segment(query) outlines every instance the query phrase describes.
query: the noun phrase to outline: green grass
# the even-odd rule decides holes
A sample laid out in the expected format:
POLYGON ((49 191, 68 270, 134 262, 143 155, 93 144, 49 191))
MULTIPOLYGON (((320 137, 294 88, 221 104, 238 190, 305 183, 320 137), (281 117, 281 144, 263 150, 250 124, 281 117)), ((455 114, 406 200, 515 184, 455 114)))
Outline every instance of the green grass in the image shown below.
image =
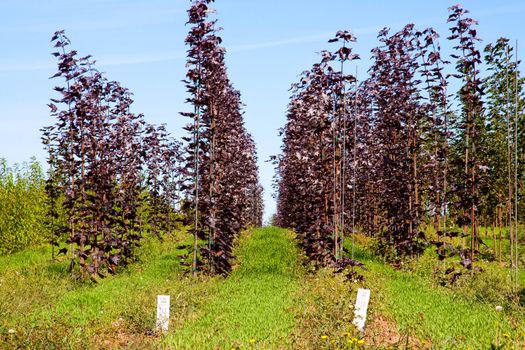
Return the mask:
POLYGON ((334 275, 329 268, 312 271, 303 266, 304 258, 297 248, 294 233, 272 226, 243 233, 236 244, 234 268, 229 277, 190 276, 181 268, 178 246, 190 237, 182 232, 167 235, 163 242, 148 238, 140 250, 138 261, 116 275, 94 283, 82 284, 73 280, 68 272, 68 261, 51 261, 49 248, 35 248, 0 258, 0 349, 261 349, 311 349, 404 348, 408 343, 408 348, 459 349, 485 349, 497 341, 510 346, 510 340, 521 340, 516 348, 522 348, 525 329, 523 309, 504 302, 500 295, 506 288, 507 269, 497 263, 483 263, 484 272, 464 281, 463 285, 450 288, 438 286, 432 272, 437 262, 431 251, 399 270, 394 270, 371 252, 369 238, 357 237, 356 258, 366 264, 365 283, 358 285, 346 283, 343 275, 334 275), (364 286, 372 290, 365 345, 347 342, 357 337, 352 325, 356 288, 364 286), (163 335, 154 333, 157 294, 171 295, 170 331, 163 335), (496 312, 495 307, 501 298, 504 312, 496 312))
POLYGON ((235 251, 239 264, 228 278, 215 284, 210 291, 209 296, 199 311, 199 317, 186 323, 179 329, 175 329, 166 336, 164 347, 172 349, 227 349, 236 348, 259 349, 276 349, 290 346, 290 336, 295 326, 293 310, 295 292, 300 286, 301 268, 299 264, 297 248, 290 232, 272 227, 255 230, 249 235, 243 237, 235 251))
POLYGON ((180 285, 188 294, 194 283, 186 281, 181 275, 180 260, 177 255, 183 252, 175 250, 177 240, 168 236, 162 244, 154 239, 147 240, 141 250, 139 261, 117 275, 102 280, 97 284, 92 283, 82 284, 73 280, 68 273, 68 261, 51 261, 49 248, 33 249, 2 258, 4 263, 0 273, 0 348, 16 347, 21 348, 64 349, 73 348, 119 348, 119 341, 128 341, 147 344, 150 340, 145 335, 154 325, 154 308, 156 295, 166 293, 180 285), (117 333, 122 339, 114 339, 117 333))
MULTIPOLYGON (((409 336, 417 338, 419 342, 430 344, 437 349, 482 349, 489 348, 491 344, 496 343, 498 336, 503 339, 502 334, 508 334, 510 338, 522 340, 525 327, 523 320, 523 309, 520 317, 516 317, 516 310, 506 310, 498 313, 495 308, 496 304, 484 303, 473 298, 453 290, 438 286, 429 279, 412 272, 395 270, 377 259, 364 247, 356 246, 356 258, 365 264, 370 271, 364 273, 367 287, 372 290, 371 303, 372 318, 381 314, 392 320, 395 324, 400 335, 405 338, 409 336)), ((424 269, 430 269, 432 264, 428 264, 424 269)), ((435 257, 432 263, 437 264, 435 257)))
POLYGON ((40 265, 45 264, 49 260, 51 260, 51 248, 47 246, 41 246, 8 255, 0 255, 0 273, 3 273, 8 270, 26 269, 32 266, 34 267, 40 265))
POLYGON ((50 248, 35 248, 0 258, 0 348, 41 349, 153 349, 157 348, 178 349, 284 348, 290 348, 295 325, 295 309, 303 272, 292 232, 277 228, 265 228, 243 235, 235 249, 237 259, 233 273, 228 278, 200 276, 194 278, 184 273, 178 256, 185 252, 175 249, 184 239, 182 234, 167 236, 162 243, 155 239, 147 239, 140 250, 138 261, 116 275, 103 279, 98 284, 90 283, 84 284, 74 281, 68 273, 68 261, 51 261, 50 248), (171 295, 170 332, 163 336, 153 334, 155 322, 156 297, 159 293, 171 295))

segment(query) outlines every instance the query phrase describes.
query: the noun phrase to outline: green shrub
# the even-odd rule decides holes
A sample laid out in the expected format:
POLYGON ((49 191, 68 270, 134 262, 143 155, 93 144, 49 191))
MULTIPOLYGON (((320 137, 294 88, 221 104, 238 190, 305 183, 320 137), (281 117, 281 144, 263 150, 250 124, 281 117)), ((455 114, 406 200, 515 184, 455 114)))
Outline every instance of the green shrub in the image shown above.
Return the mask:
POLYGON ((9 167, 5 159, 0 158, 0 255, 15 252, 30 246, 34 246, 42 243, 49 238, 49 232, 46 228, 46 206, 45 183, 43 171, 39 163, 33 157, 29 162, 9 167))

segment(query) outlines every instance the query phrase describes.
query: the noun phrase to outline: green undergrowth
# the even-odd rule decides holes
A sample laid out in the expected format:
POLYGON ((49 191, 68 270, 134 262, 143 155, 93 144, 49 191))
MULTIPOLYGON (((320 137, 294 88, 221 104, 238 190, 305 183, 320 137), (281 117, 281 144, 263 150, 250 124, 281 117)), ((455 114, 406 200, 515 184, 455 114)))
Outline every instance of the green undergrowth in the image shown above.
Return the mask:
POLYGON ((296 317, 296 327, 293 334, 293 349, 317 350, 328 349, 364 349, 367 343, 358 333, 352 323, 354 315, 353 311, 357 290, 361 285, 348 283, 342 274, 334 274, 331 268, 323 268, 306 275, 302 287, 296 295, 296 306, 294 310, 296 317))
POLYGON ((124 344, 132 348, 147 348, 151 340, 147 335, 154 326, 154 308, 156 295, 166 293, 180 285, 181 294, 189 294, 195 282, 182 276, 179 254, 184 253, 176 248, 181 239, 175 234, 167 234, 162 242, 154 238, 145 240, 140 250, 138 261, 122 271, 118 275, 105 278, 98 283, 80 283, 73 280, 68 272, 69 263, 65 258, 59 262, 51 260, 50 248, 37 248, 1 258, 0 279, 0 348, 39 349, 64 349, 97 348, 104 349, 121 348, 124 344))
MULTIPOLYGON (((383 317, 393 330, 387 330, 388 335, 395 334, 389 342, 396 347, 447 349, 487 349, 496 344, 503 345, 505 349, 524 345, 525 329, 523 309, 513 304, 505 304, 502 311, 496 311, 496 306, 501 305, 493 299, 480 297, 489 295, 494 290, 498 291, 500 278, 504 279, 507 272, 499 270, 494 264, 488 270, 474 277, 468 276, 462 277, 471 281, 466 287, 441 287, 433 278, 433 271, 440 263, 435 256, 430 253, 413 262, 413 266, 400 270, 394 269, 372 254, 367 239, 361 238, 355 248, 355 258, 365 264, 369 271, 364 272, 367 287, 371 289, 371 319, 383 317)), ((380 334, 386 330, 379 329, 368 330, 380 334)))
POLYGON ((305 267, 307 259, 298 251, 295 236, 291 231, 273 227, 264 227, 243 235, 234 251, 237 258, 236 265, 231 275, 224 279, 214 278, 208 285, 207 299, 201 304, 195 318, 189 319, 178 327, 171 330, 165 337, 161 347, 167 349, 292 349, 311 350, 334 349, 364 349, 365 341, 359 337, 352 324, 354 303, 357 286, 346 282, 343 275, 334 275, 330 268, 313 271, 305 267))
POLYGON ((72 279, 68 271, 69 263, 64 257, 61 261, 52 261, 50 248, 34 248, 0 258, 0 349, 293 349, 487 349, 499 343, 502 349, 523 348, 525 331, 523 307, 506 301, 507 269, 496 263, 483 262, 483 272, 470 276, 463 276, 455 286, 441 286, 435 276, 441 264, 431 250, 399 269, 394 269, 373 253, 372 240, 358 235, 355 248, 355 258, 365 264, 369 271, 357 270, 365 276, 365 281, 358 284, 347 283, 343 274, 336 274, 329 268, 315 270, 310 267, 297 247, 295 234, 272 226, 244 232, 234 246, 233 270, 229 276, 191 276, 180 263, 181 256, 188 253, 177 248, 187 244, 189 235, 181 231, 166 235, 162 241, 152 238, 145 240, 135 263, 98 283, 80 283, 72 279), (357 333, 352 324, 355 295, 360 286, 372 291, 364 339, 357 333), (171 295, 170 328, 165 335, 155 331, 156 296, 160 294, 171 295), (498 304, 504 310, 495 311, 498 304))
MULTIPOLYGON (((65 257, 60 261, 52 260, 50 248, 35 248, 0 258, 0 349, 224 349, 295 349, 309 337, 318 338, 319 332, 304 333, 296 324, 304 325, 303 312, 310 307, 300 296, 303 291, 312 290, 306 283, 301 257, 296 246, 294 234, 289 231, 271 227, 244 233, 233 250, 237 258, 232 272, 228 277, 190 276, 180 264, 181 255, 188 253, 176 248, 186 245, 188 236, 181 232, 165 236, 162 242, 153 238, 144 241, 139 253, 138 261, 120 271, 118 275, 105 278, 96 283, 81 283, 74 280, 68 272, 69 262, 65 257), (170 331, 163 335, 155 331, 156 296, 160 294, 171 295, 170 331)), ((327 291, 323 300, 332 298, 327 291)))
MULTIPOLYGON (((481 259, 493 261, 502 264, 509 264, 510 258, 509 227, 502 227, 500 233, 500 228, 495 227, 485 227, 483 226, 478 228, 480 231, 478 236, 479 242, 479 250, 478 255, 481 259)), ((518 254, 520 257, 520 264, 525 266, 525 226, 519 224, 518 233, 518 254)), ((423 228, 425 235, 429 240, 437 241, 439 239, 433 226, 431 225, 425 225, 423 228)), ((448 243, 452 243, 456 247, 462 247, 462 238, 458 237, 452 238, 448 237, 443 239, 448 243)), ((464 240, 467 248, 470 248, 470 231, 469 234, 464 240)), ((462 230, 456 227, 448 229, 459 234, 462 230)))
POLYGON ((273 227, 252 230, 241 238, 234 252, 237 257, 237 264, 229 277, 224 279, 216 278, 208 287, 208 297, 203 303, 198 311, 197 317, 189 320, 167 334, 163 343, 163 348, 172 349, 271 349, 291 348, 293 339, 291 335, 295 323, 293 310, 296 291, 301 287, 300 283, 303 272, 298 259, 298 253, 292 234, 288 231, 273 227))

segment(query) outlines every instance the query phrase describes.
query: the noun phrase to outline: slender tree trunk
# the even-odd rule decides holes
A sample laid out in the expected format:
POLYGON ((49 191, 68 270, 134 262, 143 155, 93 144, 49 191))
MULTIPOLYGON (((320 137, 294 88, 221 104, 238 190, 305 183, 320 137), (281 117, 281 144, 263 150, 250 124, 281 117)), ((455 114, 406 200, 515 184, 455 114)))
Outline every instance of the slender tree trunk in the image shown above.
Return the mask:
MULTIPOLYGON (((199 167, 200 145, 199 147, 200 139, 200 108, 197 104, 195 107, 196 113, 194 123, 194 142, 195 146, 194 159, 194 189, 195 193, 194 216, 194 232, 193 253, 192 274, 195 278, 197 274, 197 256, 198 244, 199 212, 199 167)), ((197 92, 197 101, 200 97, 200 87, 198 87, 197 92)))
POLYGON ((519 103, 518 96, 518 87, 517 83, 518 79, 518 43, 516 39, 515 66, 516 64, 515 73, 515 104, 514 127, 514 194, 514 212, 515 230, 514 228, 515 239, 514 243, 515 247, 514 258, 515 256, 515 283, 516 293, 518 290, 518 281, 519 259, 518 248, 519 244, 518 239, 518 183, 518 143, 518 135, 517 131, 518 127, 518 107, 519 103))
POLYGON ((214 244, 216 237, 216 214, 215 191, 216 174, 215 173, 215 158, 216 136, 216 113, 214 104, 210 102, 211 120, 211 131, 212 135, 211 139, 210 156, 210 173, 209 198, 212 205, 210 212, 210 216, 212 221, 212 227, 209 227, 209 237, 208 241, 209 257, 209 268, 211 273, 214 274, 215 272, 214 255, 214 244))
MULTIPOLYGON (((473 164, 470 168, 471 174, 471 198, 476 198, 476 169, 477 159, 475 155, 476 149, 475 136, 476 124, 474 118, 472 121, 472 140, 471 144, 472 150, 472 160, 473 164)), ((471 226, 471 261, 474 262, 475 255, 475 251, 477 240, 477 227, 476 223, 477 219, 476 217, 475 206, 478 203, 471 202, 471 216, 470 220, 471 226)))
MULTIPOLYGON (((466 137, 465 158, 465 167, 464 171, 465 175, 465 182, 468 177, 468 173, 469 151, 469 144, 470 122, 470 115, 471 114, 467 113, 467 128, 466 137)), ((462 247, 463 251, 466 247, 466 237, 468 233, 468 225, 464 223, 463 228, 462 247)), ((467 209, 463 208, 463 212, 464 220, 466 217, 466 210, 467 209)))
POLYGON ((497 253, 496 244, 497 244, 496 237, 496 228, 495 230, 496 224, 496 220, 494 220, 492 228, 492 230, 493 248, 494 259, 498 258, 497 257, 497 253))

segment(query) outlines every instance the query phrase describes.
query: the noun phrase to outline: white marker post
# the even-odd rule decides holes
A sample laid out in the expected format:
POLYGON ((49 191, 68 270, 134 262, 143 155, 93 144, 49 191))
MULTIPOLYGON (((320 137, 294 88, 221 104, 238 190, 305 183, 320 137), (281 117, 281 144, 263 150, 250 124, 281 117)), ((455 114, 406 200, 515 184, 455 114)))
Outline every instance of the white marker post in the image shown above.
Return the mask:
POLYGON ((367 312, 370 296, 370 289, 362 289, 358 289, 355 307, 354 312, 354 318, 353 323, 362 334, 364 331, 367 314, 367 312))
POLYGON ((164 332, 168 331, 169 320, 170 308, 170 295, 157 295, 157 314, 156 329, 164 332))

